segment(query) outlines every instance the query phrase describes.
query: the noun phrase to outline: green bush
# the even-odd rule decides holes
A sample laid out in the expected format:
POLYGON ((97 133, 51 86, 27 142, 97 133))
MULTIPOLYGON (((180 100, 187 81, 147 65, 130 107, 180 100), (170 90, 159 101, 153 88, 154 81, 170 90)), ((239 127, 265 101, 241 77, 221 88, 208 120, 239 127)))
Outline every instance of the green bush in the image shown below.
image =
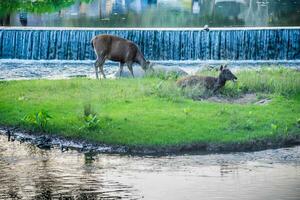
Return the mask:
POLYGON ((100 122, 100 121, 97 116, 97 115, 93 110, 92 112, 91 104, 88 104, 84 106, 84 112, 83 121, 84 125, 79 128, 81 129, 85 129, 92 130, 97 128, 100 122))
POLYGON ((23 121, 32 125, 36 128, 43 132, 46 132, 47 125, 49 120, 52 118, 47 111, 42 110, 33 114, 28 114, 23 117, 22 121, 23 121))

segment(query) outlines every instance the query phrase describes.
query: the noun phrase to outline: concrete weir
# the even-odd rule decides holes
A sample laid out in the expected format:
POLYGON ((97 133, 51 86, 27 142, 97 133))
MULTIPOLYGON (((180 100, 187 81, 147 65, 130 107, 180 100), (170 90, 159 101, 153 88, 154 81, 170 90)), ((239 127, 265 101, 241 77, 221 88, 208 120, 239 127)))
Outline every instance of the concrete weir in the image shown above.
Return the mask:
POLYGON ((4 59, 57 60, 94 60, 95 56, 90 43, 91 38, 98 34, 112 34, 120 36, 136 42, 140 47, 146 58, 152 60, 173 60, 177 61, 186 60, 233 60, 238 61, 257 60, 285 60, 287 61, 300 60, 300 27, 284 27, 262 28, 210 28, 208 31, 201 28, 116 28, 79 28, 37 27, 0 27, 0 59, 4 59))

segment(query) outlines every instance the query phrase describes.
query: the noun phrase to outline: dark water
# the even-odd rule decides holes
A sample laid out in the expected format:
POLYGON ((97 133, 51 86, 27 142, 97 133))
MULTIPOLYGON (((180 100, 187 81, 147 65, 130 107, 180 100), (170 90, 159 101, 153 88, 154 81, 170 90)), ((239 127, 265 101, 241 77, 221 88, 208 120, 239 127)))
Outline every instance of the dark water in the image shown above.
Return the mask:
POLYGON ((298 200, 300 193, 300 147, 287 148, 248 153, 192 155, 157 157, 146 157, 111 155, 98 155, 86 154, 71 150, 63 153, 57 148, 50 150, 42 150, 34 146, 16 141, 8 142, 6 136, 0 135, 0 199, 123 199, 228 199, 232 200, 236 199, 255 200, 271 199, 276 200, 298 200))
POLYGON ((211 27, 246 26, 300 26, 300 1, 296 0, 70 0, 66 1, 62 0, 37 1, 21 0, 1 0, 0 7, 2 18, 2 24, 17 26, 23 25, 32 26, 48 26, 91 27, 202 27, 207 24, 211 27))

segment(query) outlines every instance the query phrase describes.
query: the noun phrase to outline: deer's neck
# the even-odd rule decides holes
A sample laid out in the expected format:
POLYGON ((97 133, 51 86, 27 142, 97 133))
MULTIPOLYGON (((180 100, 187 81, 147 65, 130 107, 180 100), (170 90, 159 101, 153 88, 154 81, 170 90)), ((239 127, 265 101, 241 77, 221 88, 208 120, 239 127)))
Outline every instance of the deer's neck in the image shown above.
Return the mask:
POLYGON ((136 63, 141 64, 139 65, 144 66, 146 63, 146 61, 144 57, 140 51, 137 53, 136 59, 136 63))
POLYGON ((226 83, 226 79, 224 78, 220 75, 219 76, 217 79, 216 84, 217 88, 219 88, 223 87, 226 83))

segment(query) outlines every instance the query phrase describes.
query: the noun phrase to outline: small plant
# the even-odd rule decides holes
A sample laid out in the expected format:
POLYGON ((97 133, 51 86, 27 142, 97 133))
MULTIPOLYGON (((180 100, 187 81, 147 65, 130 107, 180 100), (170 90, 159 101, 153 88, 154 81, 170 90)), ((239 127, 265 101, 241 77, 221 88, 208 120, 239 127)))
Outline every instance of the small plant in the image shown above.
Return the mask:
POLYGON ((285 124, 284 129, 283 131, 285 135, 289 135, 289 129, 287 124, 285 124))
POLYGON ((97 114, 94 112, 93 112, 90 104, 88 104, 84 106, 84 114, 83 119, 84 125, 79 129, 85 129, 92 130, 94 129, 99 125, 100 121, 97 117, 97 114))
POLYGON ((184 108, 183 111, 184 112, 187 117, 191 112, 192 111, 191 108, 187 107, 189 108, 184 108))
POLYGON ((91 130, 96 128, 98 125, 100 121, 97 117, 97 115, 91 115, 91 114, 87 116, 84 116, 83 121, 84 119, 84 125, 79 129, 87 129, 91 130))
POLYGON ((278 130, 278 125, 277 125, 273 123, 271 125, 271 129, 273 134, 277 132, 278 130))
POLYGON ((52 119, 52 118, 47 111, 42 110, 33 114, 28 114, 23 117, 22 121, 24 121, 33 125, 41 131, 44 132, 46 131, 46 128, 49 120, 52 119))

